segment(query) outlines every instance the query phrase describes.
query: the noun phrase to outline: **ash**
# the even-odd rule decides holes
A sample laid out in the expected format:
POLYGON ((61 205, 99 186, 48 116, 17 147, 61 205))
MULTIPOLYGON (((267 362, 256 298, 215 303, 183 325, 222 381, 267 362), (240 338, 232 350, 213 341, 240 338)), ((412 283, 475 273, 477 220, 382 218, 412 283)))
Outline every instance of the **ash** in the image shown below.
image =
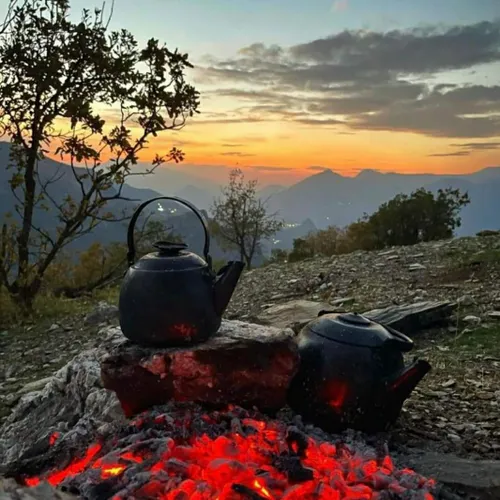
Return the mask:
POLYGON ((144 412, 132 421, 105 425, 91 442, 83 442, 80 450, 68 456, 62 436, 50 435, 51 460, 44 464, 39 461, 30 464, 29 470, 17 470, 14 475, 18 481, 31 487, 45 482, 88 500, 160 499, 165 500, 279 500, 319 499, 332 500, 434 500, 436 483, 408 469, 399 469, 393 463, 384 442, 367 443, 366 436, 353 432, 331 435, 318 428, 303 424, 301 418, 286 411, 279 412, 274 419, 255 411, 232 406, 223 411, 209 411, 194 403, 169 403, 144 412), (60 463, 54 464, 54 457, 60 457, 60 463))

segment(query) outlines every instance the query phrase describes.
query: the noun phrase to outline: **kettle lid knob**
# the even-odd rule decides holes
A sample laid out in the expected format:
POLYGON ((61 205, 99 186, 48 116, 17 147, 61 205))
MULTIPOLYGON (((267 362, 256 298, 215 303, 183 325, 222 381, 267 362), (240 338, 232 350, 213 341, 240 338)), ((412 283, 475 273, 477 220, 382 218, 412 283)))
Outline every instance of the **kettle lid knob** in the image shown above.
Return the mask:
POLYGON ((350 324, 360 326, 370 326, 372 323, 369 319, 357 313, 346 313, 342 314, 339 314, 337 318, 341 321, 350 324))
POLYGON ((153 247, 158 250, 160 256, 171 256, 178 255, 182 250, 186 250, 188 247, 188 245, 182 242, 158 241, 153 244, 153 247))

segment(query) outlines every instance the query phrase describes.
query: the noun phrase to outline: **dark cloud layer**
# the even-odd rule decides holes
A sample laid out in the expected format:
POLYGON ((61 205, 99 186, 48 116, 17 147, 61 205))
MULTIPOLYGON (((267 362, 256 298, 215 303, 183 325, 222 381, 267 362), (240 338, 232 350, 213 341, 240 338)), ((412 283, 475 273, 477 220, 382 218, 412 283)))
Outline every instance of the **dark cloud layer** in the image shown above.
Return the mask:
POLYGON ((494 150, 500 148, 500 142, 473 142, 471 143, 459 143, 451 144, 450 146, 458 149, 457 151, 446 153, 437 153, 431 154, 428 156, 435 157, 462 156, 467 156, 476 151, 494 150))
POLYGON ((234 151, 230 152, 225 152, 221 153, 222 156, 241 157, 248 157, 255 156, 255 154, 246 153, 238 151, 234 151))
MULTIPOLYGON (((287 48, 256 43, 240 50, 238 58, 214 62, 202 70, 205 78, 215 84, 232 82, 234 88, 217 90, 212 93, 247 103, 237 111, 240 121, 288 120, 308 125, 332 127, 343 124, 353 129, 411 131, 431 136, 463 138, 483 138, 500 136, 500 85, 460 85, 449 83, 432 84, 436 74, 451 70, 462 70, 491 64, 491 75, 500 74, 500 20, 463 26, 418 28, 405 31, 396 30, 383 33, 359 31, 345 31, 332 36, 287 48)), ((232 117, 224 122, 230 123, 237 118, 232 117)))

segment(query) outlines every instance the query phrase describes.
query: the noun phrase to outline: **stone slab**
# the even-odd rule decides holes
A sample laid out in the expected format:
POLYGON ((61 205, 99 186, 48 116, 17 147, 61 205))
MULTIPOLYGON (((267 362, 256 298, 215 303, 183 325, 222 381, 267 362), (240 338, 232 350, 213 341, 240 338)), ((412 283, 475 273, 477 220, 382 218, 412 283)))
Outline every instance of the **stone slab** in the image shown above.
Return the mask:
POLYGON ((101 376, 104 387, 115 392, 126 415, 130 416, 156 405, 171 401, 187 401, 217 405, 235 404, 245 407, 257 406, 261 410, 281 409, 286 403, 286 394, 290 381, 298 369, 299 357, 297 346, 293 339, 293 331, 236 321, 224 321, 216 335, 205 342, 191 346, 171 348, 145 347, 126 342, 115 346, 101 364, 101 376))

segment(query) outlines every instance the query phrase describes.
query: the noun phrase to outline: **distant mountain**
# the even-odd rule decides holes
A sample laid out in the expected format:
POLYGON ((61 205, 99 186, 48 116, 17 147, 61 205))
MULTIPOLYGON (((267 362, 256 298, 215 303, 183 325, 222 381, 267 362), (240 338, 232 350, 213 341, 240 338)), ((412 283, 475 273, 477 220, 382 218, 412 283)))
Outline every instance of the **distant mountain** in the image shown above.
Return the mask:
MULTIPOLYGON (((57 177, 57 181, 47 187, 50 197, 57 203, 62 203, 67 195, 77 200, 81 198, 80 186, 69 166, 63 163, 47 158, 39 162, 38 171, 41 182, 46 182, 57 177)), ((8 183, 12 175, 11 171, 6 168, 9 163, 9 154, 10 144, 0 141, 0 222, 9 211, 16 216, 14 209, 16 201, 8 183)), ((93 241, 100 241, 105 244, 115 241, 123 240, 125 234, 124 225, 120 223, 103 222, 96 227, 92 235, 87 235, 75 241, 72 247, 77 249, 86 247, 93 241)), ((134 201, 116 200, 110 201, 105 209, 118 215, 124 213, 131 213, 137 204, 153 195, 159 195, 152 190, 134 188, 130 186, 124 186, 122 195, 134 201)), ((34 218, 34 223, 40 227, 50 230, 54 230, 58 223, 58 212, 48 202, 49 210, 44 210, 39 206, 35 209, 34 218)), ((84 168, 77 168, 77 173, 84 173, 84 168)), ((109 195, 113 194, 117 190, 111 189, 109 195)))
POLYGON ((188 185, 183 188, 175 192, 175 196, 188 200, 192 203, 197 207, 204 210, 209 210, 213 203, 214 199, 216 195, 212 192, 193 185, 188 185))
POLYGON ((262 200, 266 201, 277 194, 287 189, 285 186, 272 184, 274 185, 269 185, 262 188, 258 191, 258 195, 262 200))
POLYGON ((315 174, 276 194, 269 201, 269 211, 277 211, 288 221, 302 221, 309 218, 320 229, 333 225, 344 226, 356 220, 365 213, 373 213, 383 203, 389 200, 399 193, 410 193, 421 186, 431 190, 450 187, 468 191, 472 202, 462 210, 462 227, 456 232, 460 235, 471 235, 482 229, 500 227, 500 209, 500 167, 490 167, 472 174, 462 175, 412 174, 382 173, 372 170, 363 170, 355 177, 345 177, 329 170, 315 174))
MULTIPOLYGON (((346 226, 366 213, 373 213, 379 206, 399 193, 410 193, 421 186, 434 191, 440 188, 454 187, 469 192, 471 203, 462 210, 462 227, 457 231, 457 235, 471 235, 482 229, 496 229, 500 227, 500 167, 490 167, 468 175, 453 175, 381 173, 375 170, 363 170, 355 177, 345 177, 327 169, 308 177, 289 187, 273 185, 263 187, 258 193, 261 199, 266 200, 269 213, 276 213, 288 223, 288 227, 279 232, 273 239, 279 243, 269 242, 263 244, 264 254, 270 253, 271 248, 291 248, 295 238, 304 236, 311 231, 333 225, 346 226)), ((128 183, 123 186, 122 195, 127 199, 110 202, 106 209, 116 213, 131 212, 142 201, 159 196, 176 196, 189 200, 199 209, 208 210, 216 196, 220 195, 220 186, 186 172, 181 172, 168 168, 160 168, 152 176, 132 176, 133 185, 128 183)), ((64 196, 70 195, 78 199, 81 188, 66 164, 50 159, 44 159, 38 164, 41 179, 47 180, 57 175, 59 179, 49 190, 55 201, 62 201, 64 196)), ((0 142, 0 222, 7 212, 13 212, 15 201, 8 184, 11 174, 6 168, 9 161, 9 143, 0 142)), ((92 234, 74 242, 73 249, 86 248, 92 241, 99 241, 104 244, 125 240, 126 224, 116 223, 101 223, 92 234)), ((166 224, 183 227, 188 235, 197 234, 182 217, 189 212, 177 204, 162 202, 162 216, 171 219, 176 215, 175 224, 166 219, 166 224)), ((35 222, 42 227, 56 227, 55 213, 37 210, 35 214, 35 222)), ((191 242, 201 251, 202 243, 199 237, 189 236, 191 242)), ((218 259, 226 255, 214 241, 213 247, 218 259)))
MULTIPOLYGON (((188 209, 175 202, 161 201, 145 209, 155 213, 155 218, 165 221, 166 227, 172 227, 175 233, 183 237, 187 244, 197 253, 201 253, 203 248, 203 232, 197 217, 188 209)), ((38 172, 42 182, 57 177, 58 181, 48 187, 48 191, 55 202, 60 203, 68 195, 79 201, 81 195, 80 186, 69 166, 64 163, 47 158, 38 163, 38 172)), ((77 239, 69 248, 80 250, 87 248, 91 243, 98 241, 105 245, 114 242, 126 241, 127 222, 102 222, 89 234, 77 239)), ((146 187, 140 188, 124 183, 121 193, 123 200, 115 200, 108 203, 104 210, 120 215, 124 213, 131 214, 141 202, 167 194, 146 187)), ((10 144, 0 141, 0 224, 8 212, 18 217, 15 211, 16 201, 8 183, 13 173, 8 169, 10 144)), ((207 210, 202 198, 208 203, 209 195, 196 186, 188 185, 171 194, 188 200, 201 210, 207 210)), ((44 210, 39 207, 35 210, 34 223, 38 226, 53 232, 58 225, 57 210, 44 210)), ((212 257, 219 260, 238 257, 232 252, 223 251, 214 238, 211 242, 212 257)), ((260 254, 256 257, 256 264, 262 263, 264 256, 260 254)), ((112 188, 110 195, 115 192, 112 188)))
MULTIPOLYGON (((154 185, 154 190, 164 195, 177 195, 187 188, 192 194, 199 195, 200 191, 204 192, 204 199, 210 198, 210 206, 212 197, 217 195, 220 191, 220 185, 210 181, 202 177, 198 177, 182 170, 176 170, 166 165, 156 169, 152 175, 139 175, 131 177, 126 181, 132 186, 138 188, 150 188, 154 185), (200 190, 195 192, 194 190, 200 190)), ((134 168, 137 173, 145 171, 150 165, 139 164, 134 168)), ((194 199, 190 200, 195 203, 194 199)), ((202 199, 201 204, 204 204, 202 199)))

